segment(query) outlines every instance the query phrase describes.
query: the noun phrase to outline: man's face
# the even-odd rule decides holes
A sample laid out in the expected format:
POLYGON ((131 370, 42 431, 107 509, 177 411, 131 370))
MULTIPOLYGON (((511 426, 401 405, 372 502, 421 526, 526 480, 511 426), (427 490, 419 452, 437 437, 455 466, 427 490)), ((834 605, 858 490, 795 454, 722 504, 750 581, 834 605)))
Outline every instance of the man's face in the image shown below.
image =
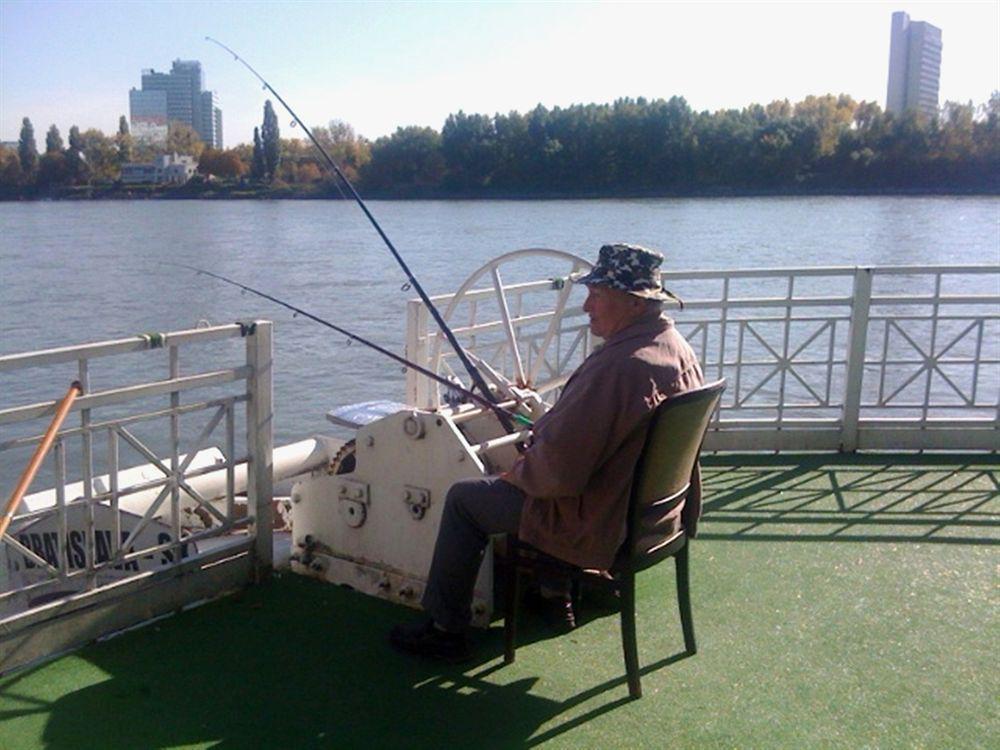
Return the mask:
POLYGON ((623 291, 600 285, 590 285, 588 289, 588 295, 582 308, 590 317, 590 329, 593 335, 605 339, 629 325, 642 314, 644 308, 643 301, 623 291))

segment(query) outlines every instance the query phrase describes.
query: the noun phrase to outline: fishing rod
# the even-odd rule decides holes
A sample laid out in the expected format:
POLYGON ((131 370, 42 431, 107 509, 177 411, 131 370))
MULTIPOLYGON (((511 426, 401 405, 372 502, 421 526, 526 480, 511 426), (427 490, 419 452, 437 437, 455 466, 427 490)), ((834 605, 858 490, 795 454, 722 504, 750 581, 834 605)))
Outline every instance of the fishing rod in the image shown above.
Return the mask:
MULTIPOLYGON (((416 291, 461 361, 476 388, 491 402, 496 403, 494 395, 489 389, 478 370, 470 360, 436 307, 417 280, 402 257, 350 181, 326 150, 321 145, 308 127, 281 96, 251 65, 228 46, 207 35, 206 40, 215 44, 231 54, 235 60, 245 66, 280 103, 302 129, 322 155, 329 166, 345 185, 353 198, 381 238, 405 274, 409 283, 416 291)), ((514 430, 512 424, 505 418, 501 418, 501 423, 509 432, 514 430)))
POLYGON ((411 369, 437 382, 461 393, 481 406, 490 409, 503 422, 513 420, 528 426, 532 424, 530 420, 520 414, 501 407, 496 400, 489 400, 451 381, 445 377, 411 361, 363 337, 294 305, 267 293, 217 273, 186 264, 163 261, 164 265, 186 268, 199 274, 211 277, 273 302, 299 315, 310 319, 378 352, 411 369))

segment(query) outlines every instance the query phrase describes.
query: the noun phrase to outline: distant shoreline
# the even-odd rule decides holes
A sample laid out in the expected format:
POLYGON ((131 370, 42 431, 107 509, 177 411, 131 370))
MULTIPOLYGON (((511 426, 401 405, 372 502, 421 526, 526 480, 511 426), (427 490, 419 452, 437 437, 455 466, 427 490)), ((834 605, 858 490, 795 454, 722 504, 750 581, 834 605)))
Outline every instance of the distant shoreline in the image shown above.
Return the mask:
MULTIPOLYGON (((672 190, 628 190, 602 192, 545 190, 512 192, 487 190, 471 191, 453 191, 438 189, 394 191, 376 190, 364 192, 364 198, 371 200, 456 200, 461 201, 484 200, 512 201, 523 200, 618 200, 664 198, 743 198, 766 197, 857 197, 1000 196, 1000 184, 988 187, 974 188, 940 187, 870 187, 750 188, 728 187, 704 188, 684 191, 672 190)), ((63 187, 48 189, 0 190, 0 202, 80 201, 105 200, 345 200, 336 190, 326 185, 311 187, 250 188, 237 186, 187 185, 183 186, 136 186, 131 188, 95 186, 63 187)))

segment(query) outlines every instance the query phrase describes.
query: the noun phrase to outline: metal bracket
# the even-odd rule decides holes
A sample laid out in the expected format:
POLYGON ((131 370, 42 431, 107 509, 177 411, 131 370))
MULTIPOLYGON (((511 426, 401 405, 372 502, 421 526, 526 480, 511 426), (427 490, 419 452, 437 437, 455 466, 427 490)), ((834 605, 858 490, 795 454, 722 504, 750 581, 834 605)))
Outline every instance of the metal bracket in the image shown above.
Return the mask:
POLYGON ((370 502, 369 484, 355 480, 345 479, 338 484, 337 496, 338 500, 338 510, 341 516, 349 527, 358 528, 364 524, 367 516, 367 508, 370 502))
POLYGON ((404 485, 403 499, 407 506, 410 514, 413 519, 418 521, 423 519, 430 504, 430 490, 408 485, 404 485))

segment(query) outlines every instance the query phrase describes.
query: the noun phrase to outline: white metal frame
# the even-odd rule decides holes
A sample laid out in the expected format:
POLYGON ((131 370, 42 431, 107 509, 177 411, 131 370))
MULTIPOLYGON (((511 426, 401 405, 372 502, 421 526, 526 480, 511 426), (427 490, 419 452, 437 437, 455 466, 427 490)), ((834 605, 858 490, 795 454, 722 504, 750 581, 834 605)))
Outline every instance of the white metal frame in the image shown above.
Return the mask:
MULTIPOLYGON (((456 292, 431 298, 464 347, 490 366, 506 374, 514 385, 529 384, 543 396, 550 390, 559 388, 575 367, 589 353, 592 343, 585 316, 579 305, 570 305, 571 275, 591 269, 589 261, 564 251, 542 248, 527 248, 506 253, 491 260, 472 273, 456 292), (503 283, 501 268, 543 260, 563 265, 565 271, 558 278, 510 284, 503 283), (484 308, 494 302, 500 317, 494 320, 484 308), (454 319, 459 311, 469 316, 462 320, 454 319), (490 282, 488 287, 478 287, 485 281, 490 282), (486 345, 492 334, 496 338, 486 345)), ((464 372, 456 372, 451 364, 458 360, 444 337, 430 327, 430 315, 421 300, 414 299, 408 305, 406 344, 408 358, 446 376, 467 379, 464 372)), ((440 387, 412 370, 407 370, 406 394, 408 403, 423 408, 441 407, 440 387)))
MULTIPOLYGON (((672 313, 701 358, 708 379, 725 377, 729 385, 705 443, 708 450, 816 450, 915 449, 1000 450, 1000 266, 837 267, 671 272, 664 274, 664 284, 686 300, 685 309, 672 313)), ((436 337, 421 303, 413 301, 408 312, 407 352, 417 363, 431 364, 431 343, 436 337)), ((565 310, 561 334, 576 332, 586 339, 576 353, 585 355, 592 347, 580 309, 565 310)), ((407 382, 408 403, 427 406, 429 387, 423 377, 411 373, 407 382)), ((549 281, 504 288, 508 296, 552 287, 549 281)), ((503 325, 503 321, 474 320, 462 332, 469 333, 503 325)), ((466 294, 494 295, 487 288, 466 294)), ((447 305, 448 294, 434 300, 447 305)))
MULTIPOLYGON (((83 392, 72 408, 78 415, 78 427, 66 422, 53 447, 56 498, 53 506, 17 514, 1 543, 49 573, 46 579, 0 593, 0 601, 17 599, 31 605, 0 618, 0 672, 73 647, 102 634, 168 612, 192 602, 267 576, 272 564, 272 371, 271 322, 260 321, 176 332, 148 334, 120 340, 0 357, 0 373, 75 362, 83 392), (90 376, 95 360, 159 349, 167 351, 168 377, 94 392, 90 388, 90 376), (242 336, 245 340, 245 361, 226 369, 181 374, 181 350, 242 336), (58 542, 55 560, 21 543, 16 529, 45 517, 57 520, 58 542), (125 442, 163 475, 130 487, 118 487, 119 450, 125 442), (154 489, 157 496, 131 531, 122 535, 119 503, 124 496, 154 489), (162 459, 133 434, 133 424, 164 422, 169 433, 170 455, 162 459), (167 502, 170 509, 171 539, 159 545, 135 548, 141 533, 167 502), (85 566, 72 570, 68 560, 69 513, 84 515, 85 566), (209 502, 191 483, 197 476, 225 470, 225 498, 222 504, 209 502), (192 470, 192 459, 217 429, 222 433, 224 463, 192 470), (67 498, 66 446, 79 440, 82 497, 67 498), (182 492, 212 519, 211 527, 203 530, 182 529, 180 507, 182 492), (109 581, 103 573, 153 554, 167 561, 160 569, 138 572, 109 581), (99 559, 94 523, 96 509, 111 511, 111 554, 99 559), (192 445, 182 446, 181 418, 201 412, 209 419, 192 445), (108 490, 95 492, 95 442, 105 440, 108 490), (235 475, 241 465, 246 465, 247 511, 242 517, 235 512, 235 475), (246 456, 236 456, 237 405, 246 405, 246 456), (201 397, 198 390, 225 386, 226 396, 201 397), (169 406, 149 409, 149 397, 167 397, 169 406), (182 403, 180 394, 205 400, 182 403), (197 544, 204 548, 197 554, 185 554, 197 544)), ((49 421, 56 401, 0 409, 0 426, 49 421)), ((39 442, 41 435, 30 435, 0 441, 0 453, 39 442)), ((186 366, 198 367, 194 356, 186 366)))

